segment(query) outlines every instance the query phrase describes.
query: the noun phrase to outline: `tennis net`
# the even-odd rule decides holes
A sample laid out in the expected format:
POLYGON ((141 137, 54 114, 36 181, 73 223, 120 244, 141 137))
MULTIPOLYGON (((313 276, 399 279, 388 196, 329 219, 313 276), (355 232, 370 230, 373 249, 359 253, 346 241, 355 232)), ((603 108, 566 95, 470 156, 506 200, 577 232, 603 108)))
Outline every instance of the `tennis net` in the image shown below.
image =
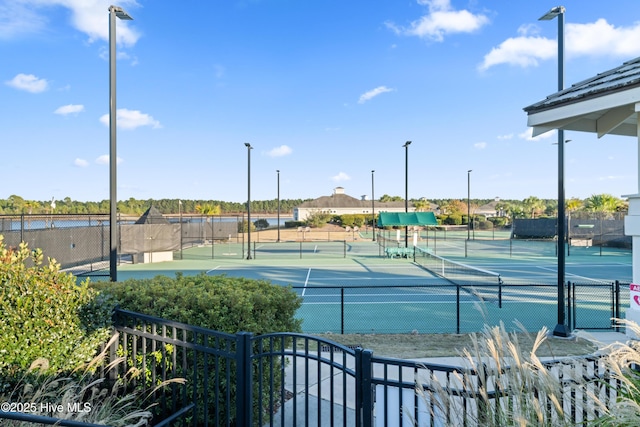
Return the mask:
POLYGON ((444 258, 422 248, 415 247, 414 260, 421 267, 437 276, 445 279, 451 283, 461 286, 465 291, 469 292, 482 300, 486 300, 498 302, 499 306, 502 306, 502 281, 500 274, 444 258))

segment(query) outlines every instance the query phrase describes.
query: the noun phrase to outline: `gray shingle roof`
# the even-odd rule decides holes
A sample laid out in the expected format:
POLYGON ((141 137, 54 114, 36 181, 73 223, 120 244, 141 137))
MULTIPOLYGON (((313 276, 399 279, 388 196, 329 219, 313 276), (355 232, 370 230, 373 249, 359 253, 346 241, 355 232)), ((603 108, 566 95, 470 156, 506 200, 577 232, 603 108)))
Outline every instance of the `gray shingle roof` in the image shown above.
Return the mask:
POLYGON ((543 100, 525 107, 524 111, 531 113, 545 110, 558 105, 574 103, 586 98, 590 98, 629 89, 633 87, 640 86, 640 58, 635 58, 614 69, 600 73, 595 76, 572 85, 571 87, 555 93, 543 100))
MULTIPOLYGON (((372 204, 371 200, 361 200, 345 194, 334 194, 330 196, 323 196, 316 199, 304 202, 298 208, 311 209, 351 208, 361 208, 366 209, 371 208, 372 204)), ((376 210, 388 208, 404 208, 404 201, 398 202, 388 202, 384 203, 376 200, 375 205, 376 210)), ((411 202, 409 206, 414 206, 411 202)))

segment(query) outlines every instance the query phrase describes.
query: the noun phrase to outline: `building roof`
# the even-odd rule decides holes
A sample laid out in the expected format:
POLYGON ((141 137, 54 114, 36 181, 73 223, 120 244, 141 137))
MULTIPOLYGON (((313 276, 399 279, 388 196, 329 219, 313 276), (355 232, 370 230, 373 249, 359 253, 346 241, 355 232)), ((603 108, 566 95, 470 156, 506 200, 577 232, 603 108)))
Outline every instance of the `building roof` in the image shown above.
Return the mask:
POLYGON ((497 210, 496 208, 499 203, 502 202, 497 198, 492 201, 477 208, 472 212, 479 215, 484 215, 491 214, 495 215, 497 210))
MULTIPOLYGON (((372 201, 359 199, 353 197, 342 193, 335 193, 330 196, 322 196, 313 200, 306 201, 299 205, 298 208, 305 209, 325 209, 348 208, 357 208, 368 209, 372 207, 372 201)), ((404 201, 396 202, 383 202, 375 201, 374 204, 376 210, 382 210, 386 208, 404 208, 404 201)), ((409 206, 414 206, 411 202, 409 206)))
POLYGON ((637 136, 637 123, 635 111, 635 104, 640 102, 640 57, 626 62, 620 66, 604 72, 548 96, 543 100, 525 107, 524 111, 528 113, 528 125, 534 128, 533 137, 554 129, 559 129, 597 133, 598 137, 608 134, 631 136, 637 136))
POLYGON ((151 205, 146 212, 134 223, 137 224, 170 224, 168 220, 164 217, 158 209, 151 205))

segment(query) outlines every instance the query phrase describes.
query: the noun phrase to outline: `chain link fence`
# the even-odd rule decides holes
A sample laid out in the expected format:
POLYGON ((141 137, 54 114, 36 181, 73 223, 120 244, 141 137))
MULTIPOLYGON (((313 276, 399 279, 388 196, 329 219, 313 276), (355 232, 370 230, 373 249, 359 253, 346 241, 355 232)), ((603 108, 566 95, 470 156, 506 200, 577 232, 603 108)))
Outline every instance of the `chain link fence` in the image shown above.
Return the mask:
MULTIPOLYGON (((520 325, 528 331, 533 332, 557 323, 557 284, 505 284, 491 288, 483 284, 480 290, 474 287, 451 284, 400 286, 382 284, 375 286, 293 286, 304 301, 297 315, 303 319, 304 333, 453 333, 458 334, 481 331, 486 324, 498 324, 502 322, 509 328, 519 331, 520 325)), ((623 331, 624 327, 615 323, 614 319, 625 318, 625 303, 629 300, 629 284, 617 282, 598 284, 566 283, 564 291, 567 317, 566 321, 570 329, 623 331)))

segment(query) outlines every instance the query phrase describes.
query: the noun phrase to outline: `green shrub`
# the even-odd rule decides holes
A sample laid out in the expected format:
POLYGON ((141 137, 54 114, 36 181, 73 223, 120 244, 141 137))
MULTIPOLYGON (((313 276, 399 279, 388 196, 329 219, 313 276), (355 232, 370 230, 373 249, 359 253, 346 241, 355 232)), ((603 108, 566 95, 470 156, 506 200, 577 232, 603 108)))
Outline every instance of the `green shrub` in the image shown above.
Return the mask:
POLYGON ((462 225, 463 223, 463 219, 462 215, 458 214, 452 214, 448 216, 443 220, 443 224, 448 225, 462 225))
MULTIPOLYGON (((242 221, 238 223, 238 232, 241 233, 246 233, 249 231, 248 226, 249 223, 245 220, 242 220, 242 221)), ((255 231, 256 229, 256 225, 253 223, 251 223, 251 231, 255 231)))
POLYGON ((104 301, 97 291, 89 287, 88 280, 79 284, 73 275, 60 272, 58 264, 50 257, 48 265, 43 265, 43 255, 40 249, 31 251, 24 242, 16 249, 8 249, 3 242, 4 236, 0 235, 0 317, 0 375, 5 385, 27 370, 33 361, 41 357, 47 357, 49 364, 48 373, 69 372, 92 359, 101 345, 109 339, 113 304, 104 301))
POLYGON ((332 219, 332 214, 326 213, 319 211, 315 211, 310 214, 305 221, 306 225, 312 228, 319 228, 325 225, 332 219))
POLYGON ((355 227, 353 226, 361 227, 365 224, 366 218, 364 214, 345 214, 340 216, 340 223, 344 226, 355 227))
POLYGON ((243 278, 231 278, 224 275, 208 276, 203 273, 195 276, 184 276, 178 273, 175 279, 159 275, 152 279, 130 279, 123 282, 93 285, 114 298, 121 308, 167 319, 229 333, 246 331, 258 334, 283 331, 296 332, 301 331, 301 321, 294 318, 296 311, 300 306, 301 300, 290 288, 274 285, 265 280, 255 280, 243 278))
MULTIPOLYGON (((275 332, 301 332, 301 320, 293 318, 302 301, 290 288, 274 285, 265 280, 254 280, 243 278, 232 278, 222 275, 209 277, 203 273, 195 276, 184 276, 178 273, 175 279, 160 275, 152 279, 130 280, 117 283, 103 283, 95 285, 114 298, 121 308, 188 324, 233 334, 244 331, 260 334, 275 332)), ((225 396, 229 391, 231 414, 235 415, 235 368, 228 373, 230 380, 221 382, 217 391, 215 377, 226 378, 228 367, 221 362, 216 371, 211 368, 213 362, 211 357, 205 372, 205 361, 200 357, 195 359, 192 354, 187 357, 189 366, 184 374, 178 365, 178 376, 188 377, 196 359, 197 378, 203 378, 208 371, 209 390, 205 390, 202 381, 196 385, 196 394, 201 397, 206 393, 210 396, 209 413, 224 416, 224 405, 217 406, 213 396, 225 396)), ((265 369, 260 380, 265 385, 273 382, 275 390, 279 390, 283 372, 277 370, 270 379, 269 372, 265 369)), ((146 375, 150 366, 145 366, 139 361, 131 362, 146 375)), ((263 402, 268 402, 268 387, 264 388, 263 402)), ((193 393, 193 384, 188 384, 189 396, 193 393)), ((213 346, 224 346, 223 341, 219 343, 209 342, 213 346)), ((253 395, 257 395, 261 392, 256 388, 253 395)), ((196 417, 202 419, 203 415, 201 411, 196 417)))
POLYGON ((264 229, 268 228, 270 224, 269 224, 268 220, 264 219, 259 219, 253 222, 253 223, 256 229, 264 229))
POLYGON ((506 226, 508 222, 508 218, 506 217, 491 217, 493 218, 489 218, 489 221, 493 222, 495 228, 499 228, 504 227, 506 226))
POLYGON ((284 228, 295 228, 303 226, 305 226, 305 222, 303 221, 285 221, 284 226, 284 228))
POLYGON ((475 226, 480 230, 489 230, 493 229, 493 223, 490 221, 483 219, 479 219, 474 222, 475 226))

